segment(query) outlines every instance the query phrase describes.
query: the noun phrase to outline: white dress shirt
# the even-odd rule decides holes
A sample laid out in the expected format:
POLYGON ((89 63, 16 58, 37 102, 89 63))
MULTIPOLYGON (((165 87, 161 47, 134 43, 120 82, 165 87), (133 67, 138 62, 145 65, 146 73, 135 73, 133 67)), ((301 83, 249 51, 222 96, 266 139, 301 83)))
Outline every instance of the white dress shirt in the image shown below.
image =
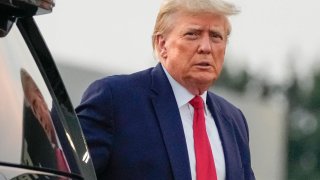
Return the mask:
MULTIPOLYGON (((168 78, 174 93, 175 98, 178 106, 182 122, 188 151, 189 160, 191 172, 192 180, 196 180, 196 164, 194 147, 193 132, 193 117, 194 111, 193 107, 188 103, 194 96, 185 88, 176 81, 171 76, 163 66, 163 68, 168 78)), ((214 159, 217 175, 218 180, 225 180, 226 175, 224 154, 219 134, 214 120, 206 104, 205 105, 205 115, 206 129, 210 143, 214 159)), ((206 101, 207 91, 201 95, 204 102, 206 101)))

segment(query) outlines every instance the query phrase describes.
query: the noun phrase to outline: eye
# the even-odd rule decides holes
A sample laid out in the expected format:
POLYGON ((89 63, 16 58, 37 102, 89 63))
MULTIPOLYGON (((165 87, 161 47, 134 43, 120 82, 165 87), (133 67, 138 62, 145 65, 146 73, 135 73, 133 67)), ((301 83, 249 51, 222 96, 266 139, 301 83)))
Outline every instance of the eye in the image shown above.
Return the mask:
POLYGON ((194 32, 188 32, 184 35, 188 35, 193 36, 197 34, 194 32))
POLYGON ((183 35, 188 39, 189 39, 193 40, 198 38, 199 34, 199 33, 192 31, 188 31, 190 32, 187 32, 183 35))
POLYGON ((211 37, 214 42, 215 40, 215 42, 224 40, 224 38, 220 32, 211 32, 210 34, 210 38, 211 37))

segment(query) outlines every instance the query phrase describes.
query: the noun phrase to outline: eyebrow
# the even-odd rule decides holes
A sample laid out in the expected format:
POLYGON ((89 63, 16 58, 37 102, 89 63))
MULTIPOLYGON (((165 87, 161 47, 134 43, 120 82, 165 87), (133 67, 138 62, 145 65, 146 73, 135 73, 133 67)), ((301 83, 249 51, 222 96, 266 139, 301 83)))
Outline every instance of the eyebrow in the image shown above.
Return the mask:
MULTIPOLYGON (((187 27, 183 32, 190 31, 195 31, 200 32, 205 30, 200 26, 189 26, 191 27, 187 27)), ((217 33, 223 36, 224 34, 223 29, 214 28, 210 28, 209 32, 210 34, 215 33, 215 34, 217 33)))
POLYGON ((199 31, 203 29, 201 26, 195 25, 190 25, 185 28, 188 30, 198 30, 199 31))

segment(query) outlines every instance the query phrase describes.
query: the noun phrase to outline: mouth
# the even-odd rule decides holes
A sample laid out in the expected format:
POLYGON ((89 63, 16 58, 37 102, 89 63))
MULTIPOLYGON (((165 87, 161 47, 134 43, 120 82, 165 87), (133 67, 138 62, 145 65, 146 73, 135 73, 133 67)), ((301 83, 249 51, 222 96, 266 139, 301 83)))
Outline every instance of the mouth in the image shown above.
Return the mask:
POLYGON ((202 62, 195 65, 200 66, 204 66, 202 67, 210 66, 210 64, 206 62, 202 62))
POLYGON ((212 64, 211 64, 208 62, 199 62, 201 63, 197 63, 194 65, 198 68, 204 69, 208 69, 213 67, 212 64))

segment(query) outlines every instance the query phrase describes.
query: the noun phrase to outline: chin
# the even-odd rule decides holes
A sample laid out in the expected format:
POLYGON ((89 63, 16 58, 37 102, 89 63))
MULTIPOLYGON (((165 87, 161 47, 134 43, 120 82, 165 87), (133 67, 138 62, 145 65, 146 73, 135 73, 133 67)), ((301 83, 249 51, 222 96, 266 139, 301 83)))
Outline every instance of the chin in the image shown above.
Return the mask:
POLYGON ((203 88, 207 89, 208 88, 212 85, 215 80, 216 79, 208 78, 201 78, 199 79, 195 79, 194 81, 197 86, 203 88))
POLYGON ((217 79, 217 76, 216 75, 212 75, 212 73, 203 73, 205 74, 201 74, 195 78, 200 82, 205 83, 211 83, 217 79))

